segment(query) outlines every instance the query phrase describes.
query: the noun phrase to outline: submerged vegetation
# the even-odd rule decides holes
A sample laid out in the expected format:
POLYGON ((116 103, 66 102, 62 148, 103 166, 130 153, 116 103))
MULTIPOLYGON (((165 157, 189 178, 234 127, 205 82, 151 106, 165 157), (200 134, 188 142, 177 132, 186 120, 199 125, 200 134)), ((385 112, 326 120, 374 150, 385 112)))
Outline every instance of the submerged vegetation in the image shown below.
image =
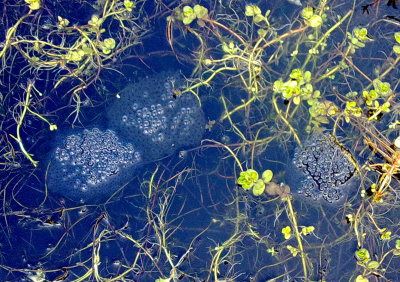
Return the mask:
POLYGON ((399 75, 400 47, 399 19, 395 15, 396 1, 347 1, 303 1, 303 7, 283 1, 259 1, 249 4, 242 1, 157 1, 101 0, 94 3, 87 1, 54 1, 26 0, 6 2, 2 9, 0 60, 0 128, 1 207, 0 276, 6 280, 30 279, 36 281, 257 281, 399 281, 400 251, 399 209, 400 137, 399 75), (164 71, 161 61, 180 70, 186 78, 184 85, 171 90, 170 96, 195 95, 207 115, 206 133, 200 145, 151 164, 129 176, 130 180, 116 189, 114 194, 100 204, 72 201, 47 192, 48 164, 44 154, 52 150, 50 141, 57 132, 103 122, 101 114, 113 99, 117 99, 127 82, 139 80, 148 73, 164 71), (305 175, 315 175, 306 169, 320 165, 324 184, 334 182, 343 200, 330 203, 299 193, 304 175, 297 171, 295 150, 301 151, 306 145, 318 151, 300 162, 305 175), (317 156, 321 146, 314 144, 311 135, 331 136, 332 162, 327 158, 319 165, 317 156), (344 173, 331 168, 342 154, 350 171, 343 190, 328 173, 344 173))

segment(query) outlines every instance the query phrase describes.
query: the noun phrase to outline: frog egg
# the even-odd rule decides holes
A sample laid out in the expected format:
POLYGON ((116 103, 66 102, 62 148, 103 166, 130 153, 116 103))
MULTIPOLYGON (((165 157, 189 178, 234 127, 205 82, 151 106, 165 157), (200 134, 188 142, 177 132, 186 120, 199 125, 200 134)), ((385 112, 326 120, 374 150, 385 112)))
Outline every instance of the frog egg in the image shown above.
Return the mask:
POLYGON ((86 184, 82 184, 80 187, 80 189, 83 193, 84 192, 88 191, 88 186, 86 184))
POLYGON ((170 90, 171 88, 170 82, 168 81, 167 80, 164 84, 164 88, 167 90, 170 90))
POLYGON ((173 101, 169 101, 167 105, 168 108, 173 109, 175 106, 175 102, 173 101))

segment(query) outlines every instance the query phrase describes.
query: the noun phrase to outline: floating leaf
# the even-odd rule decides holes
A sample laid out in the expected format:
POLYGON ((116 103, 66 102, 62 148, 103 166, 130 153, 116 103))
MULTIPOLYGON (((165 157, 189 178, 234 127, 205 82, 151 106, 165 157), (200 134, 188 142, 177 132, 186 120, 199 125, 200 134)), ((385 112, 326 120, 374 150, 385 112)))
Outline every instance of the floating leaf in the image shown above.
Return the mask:
POLYGON ((396 41, 396 42, 400 44, 400 32, 396 32, 394 33, 394 37, 396 41))
POLYGON ((247 190, 249 189, 258 181, 259 177, 258 172, 252 169, 248 169, 247 171, 244 171, 240 173, 240 176, 237 181, 239 185, 243 188, 247 190))
POLYGON ((371 260, 370 257, 370 255, 368 250, 364 248, 360 248, 362 249, 357 250, 355 253, 356 258, 360 261, 365 262, 367 262, 371 260))
POLYGON ((252 16, 261 15, 261 10, 258 6, 252 5, 246 5, 245 10, 245 15, 248 16, 252 16))
POLYGON ((184 6, 183 9, 183 20, 182 20, 185 25, 188 25, 192 23, 195 18, 196 20, 196 14, 194 12, 193 8, 189 6, 184 6))
POLYGON ((358 275, 356 278, 355 282, 369 282, 369 279, 362 276, 363 275, 358 275))
POLYGON ((203 6, 199 5, 195 5, 193 8, 193 10, 198 19, 204 19, 208 18, 208 9, 203 6))
POLYGON ((265 170, 262 174, 262 179, 265 184, 271 181, 273 177, 273 172, 270 170, 265 170))
POLYGON ((258 23, 266 19, 265 18, 265 17, 261 15, 255 15, 253 19, 255 23, 258 23))
POLYGON ((400 54, 400 45, 394 45, 393 47, 393 51, 397 54, 400 54))
POLYGON ((311 27, 316 28, 321 26, 323 22, 322 17, 318 15, 314 15, 310 17, 306 22, 307 25, 311 27))
POLYGON ((136 7, 136 3, 128 0, 124 0, 124 7, 128 10, 126 11, 131 12, 133 9, 134 8, 136 7))
POLYGON ((295 98, 294 96, 293 102, 295 105, 299 105, 301 101, 301 100, 300 96, 296 96, 295 98))
POLYGON ((291 253, 293 257, 297 256, 297 255, 299 252, 300 251, 296 248, 290 245, 288 245, 287 248, 291 253))
POLYGON ((116 43, 114 39, 112 38, 108 38, 103 41, 105 47, 109 49, 114 49, 116 45, 116 43))
POLYGON ((266 36, 267 32, 265 29, 258 29, 257 32, 260 37, 262 37, 266 36))
POLYGON ((254 185, 253 188, 253 192, 254 196, 259 196, 264 193, 265 188, 265 184, 263 180, 259 179, 258 180, 254 185))
POLYGON ((367 264, 367 268, 371 269, 375 269, 379 268, 380 265, 379 262, 375 261, 371 261, 367 264))
POLYGON ((291 227, 289 226, 287 226, 281 229, 283 230, 281 231, 284 235, 284 237, 287 241, 291 236, 291 227))
POLYGON ((304 19, 308 19, 311 18, 314 14, 314 9, 311 7, 306 7, 301 11, 301 15, 304 19))
POLYGON ((304 235, 308 235, 312 233, 313 231, 314 233, 315 227, 313 226, 309 226, 307 227, 303 227, 301 231, 302 234, 304 235))

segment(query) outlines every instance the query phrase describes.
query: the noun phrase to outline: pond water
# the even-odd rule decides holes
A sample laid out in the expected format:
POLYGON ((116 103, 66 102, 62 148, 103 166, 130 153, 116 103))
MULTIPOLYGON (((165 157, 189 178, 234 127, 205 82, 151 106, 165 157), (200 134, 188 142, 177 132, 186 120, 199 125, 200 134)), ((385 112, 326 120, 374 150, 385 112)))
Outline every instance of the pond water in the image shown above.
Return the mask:
POLYGON ((397 148, 394 144, 398 134, 399 101, 398 96, 400 35, 395 32, 399 22, 394 3, 360 1, 352 3, 337 1, 262 1, 247 4, 239 1, 121 1, 117 0, 52 2, 31 0, 2 6, 1 38, 0 153, 0 281, 380 281, 399 281, 398 176, 397 148), (272 180, 263 178, 265 169, 273 172, 272 180), (246 185, 237 184, 240 176, 246 185))

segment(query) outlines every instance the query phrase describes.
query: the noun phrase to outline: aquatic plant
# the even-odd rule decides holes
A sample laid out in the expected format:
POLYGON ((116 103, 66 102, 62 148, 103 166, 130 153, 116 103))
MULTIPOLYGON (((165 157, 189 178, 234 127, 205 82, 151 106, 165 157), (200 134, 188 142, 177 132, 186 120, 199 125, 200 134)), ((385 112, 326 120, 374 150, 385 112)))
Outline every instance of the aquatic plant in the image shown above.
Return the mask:
MULTIPOLYGON (((11 116, 15 121, 18 136, 21 126, 25 126, 27 115, 23 113, 28 109, 28 114, 48 123, 46 104, 46 99, 53 99, 66 106, 71 105, 70 115, 74 124, 78 121, 81 108, 85 99, 91 100, 85 92, 96 82, 101 79, 101 71, 112 68, 113 62, 122 56, 123 52, 129 48, 139 44, 141 37, 145 32, 139 21, 143 16, 139 7, 134 8, 134 2, 110 0, 100 2, 90 19, 83 23, 67 17, 43 11, 51 11, 52 8, 56 9, 57 4, 47 3, 37 0, 26 0, 24 4, 18 6, 14 13, 10 12, 13 8, 5 5, 5 15, 8 19, 3 27, 6 32, 0 52, 1 70, 7 74, 2 80, 3 85, 8 83, 15 84, 9 94, 3 96, 11 105, 16 98, 14 93, 26 93, 29 99, 20 98, 16 100, 25 101, 25 107, 19 112, 18 103, 14 103, 15 109, 6 114, 8 120, 11 116), (19 77, 13 77, 13 72, 19 71, 19 77), (42 79, 46 81, 45 85, 41 84, 42 79), (52 91, 53 95, 49 95, 47 91, 52 91), (56 74, 50 78, 51 72, 56 74), (116 30, 113 26, 120 26, 116 30)), ((38 163, 27 150, 22 137, 16 137, 21 152, 34 166, 38 163)), ((71 5, 76 2, 72 0, 71 5)))
POLYGON ((253 191, 254 196, 259 196, 264 193, 265 189, 265 185, 269 183, 272 179, 274 173, 270 170, 265 170, 262 174, 261 178, 259 178, 258 172, 252 169, 249 169, 245 171, 241 171, 240 176, 237 181, 238 183, 243 189, 248 190, 252 188, 252 193, 253 191))

